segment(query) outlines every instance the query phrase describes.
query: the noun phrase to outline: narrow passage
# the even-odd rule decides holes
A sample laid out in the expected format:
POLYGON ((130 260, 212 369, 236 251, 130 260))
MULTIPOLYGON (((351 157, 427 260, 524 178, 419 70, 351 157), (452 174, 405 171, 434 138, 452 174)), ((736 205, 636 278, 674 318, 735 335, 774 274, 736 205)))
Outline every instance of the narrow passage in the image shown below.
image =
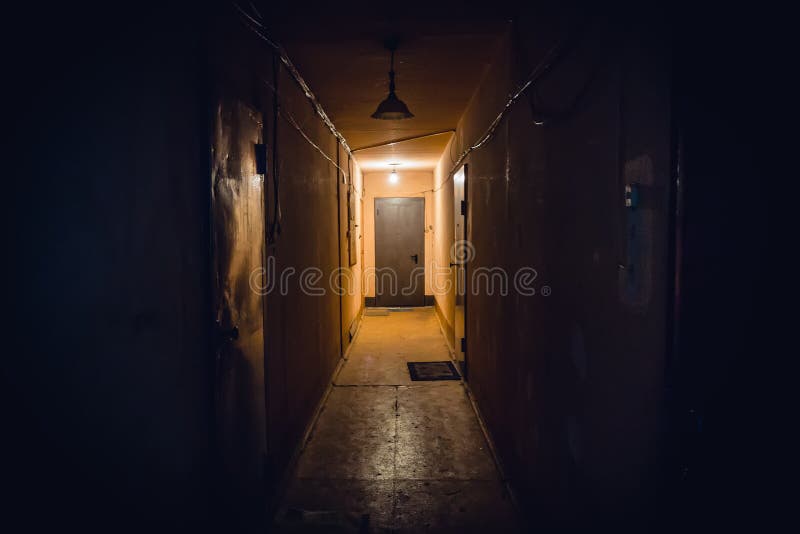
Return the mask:
POLYGON ((354 518, 369 514, 370 532, 507 532, 515 530, 515 513, 503 485, 470 402, 460 381, 412 382, 406 365, 408 361, 449 361, 447 347, 431 307, 406 310, 393 311, 384 316, 365 316, 359 333, 306 446, 300 457, 284 503, 284 508, 311 511, 336 511, 354 518))

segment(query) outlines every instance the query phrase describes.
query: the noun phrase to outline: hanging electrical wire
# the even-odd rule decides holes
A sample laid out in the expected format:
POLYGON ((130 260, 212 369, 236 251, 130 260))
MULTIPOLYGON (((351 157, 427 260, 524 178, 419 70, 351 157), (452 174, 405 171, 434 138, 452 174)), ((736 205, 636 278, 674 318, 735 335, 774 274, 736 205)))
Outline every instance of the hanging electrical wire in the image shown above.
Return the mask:
POLYGON ((276 235, 279 235, 281 230, 281 211, 279 189, 279 169, 278 146, 278 122, 280 114, 280 107, 278 87, 280 72, 280 64, 276 56, 273 54, 272 69, 274 86, 272 86, 273 94, 273 109, 272 156, 273 168, 272 177, 274 200, 273 215, 272 219, 269 223, 267 238, 267 244, 272 246, 276 241, 276 235))
MULTIPOLYGON (((504 107, 477 141, 462 151, 453 162, 452 151, 458 138, 454 137, 450 145, 452 167, 447 178, 437 187, 429 191, 434 192, 439 190, 449 181, 468 155, 486 144, 494 137, 496 130, 521 96, 545 75, 564 54, 568 46, 576 36, 582 33, 583 23, 576 31, 568 35, 551 48, 540 63, 534 68, 526 79, 509 98, 504 107)), ((242 22, 261 39, 275 49, 280 60, 312 105, 312 107, 351 157, 352 151, 343 135, 338 131, 299 72, 279 44, 266 34, 266 29, 262 23, 246 11, 237 2, 231 1, 233 5, 242 18, 242 22)), ((308 137, 290 114, 283 114, 305 139, 345 175, 345 181, 349 174, 308 137)), ((584 94, 594 77, 590 76, 586 84, 576 97, 570 108, 574 107, 584 94)), ((535 117, 534 124, 543 125, 545 121, 535 117)))
POLYGON ((286 119, 310 145, 314 148, 327 160, 347 177, 347 171, 344 169, 334 160, 323 151, 305 132, 290 112, 283 110, 285 111, 281 111, 280 116, 286 119))
MULTIPOLYGON (((313 142, 290 112, 285 110, 284 108, 280 108, 278 115, 283 118, 299 132, 304 139, 326 159, 338 169, 347 177, 348 172, 335 162, 323 149, 313 142)), ((276 95, 278 94, 276 88, 266 80, 262 78, 263 84, 276 95)))
POLYGON ((289 58, 281 45, 267 35, 266 29, 260 20, 261 16, 251 1, 250 6, 254 13, 255 17, 242 8, 236 1, 230 2, 238 13, 241 23, 273 49, 273 85, 262 78, 262 82, 273 91, 273 168, 272 177, 274 201, 273 208, 273 217, 268 223, 267 241, 268 245, 274 245, 281 232, 281 226, 282 214, 280 200, 280 191, 278 139, 278 120, 282 117, 297 130, 308 143, 343 174, 345 181, 349 179, 349 172, 343 168, 318 145, 306 133, 291 113, 286 109, 281 108, 278 87, 281 64, 285 67, 292 78, 296 82, 316 113, 321 119, 337 140, 346 150, 349 158, 352 158, 352 151, 342 134, 337 130, 312 91, 289 58))
POLYGON ((231 3, 241 16, 245 17, 248 20, 243 22, 246 26, 272 47, 278 50, 281 48, 279 44, 272 40, 262 32, 255 28, 252 24, 256 25, 260 28, 265 29, 262 24, 243 9, 234 1, 231 3))
MULTIPOLYGON (((266 33, 266 29, 262 23, 244 10, 237 2, 231 1, 232 4, 240 15, 244 24, 260 38, 274 49, 275 49, 282 63, 303 92, 305 97, 310 101, 312 107, 325 124, 326 126, 342 145, 350 156, 352 152, 345 138, 336 128, 310 88, 290 59, 281 45, 269 37, 266 33)), ((332 161, 330 157, 327 158, 332 161)))
POLYGON ((566 36, 551 48, 540 63, 535 67, 526 79, 510 97, 503 108, 484 133, 475 143, 464 150, 456 160, 449 174, 448 181, 464 160, 472 151, 480 148, 492 139, 498 127, 520 97, 546 74, 564 54, 569 46, 577 36, 581 34, 586 21, 582 22, 576 31, 566 36))
POLYGON ((404 137, 360 147, 352 149, 352 152, 362 151, 365 150, 383 147, 405 142, 413 141, 446 134, 453 134, 457 131, 453 128, 448 128, 448 129, 417 135, 404 137))
POLYGON ((557 110, 553 110, 544 104, 540 95, 535 87, 532 94, 531 110, 533 117, 533 123, 538 126, 542 126, 554 124, 567 119, 573 115, 584 96, 588 94, 590 87, 597 76, 597 72, 592 72, 578 91, 568 104, 562 108, 557 110))

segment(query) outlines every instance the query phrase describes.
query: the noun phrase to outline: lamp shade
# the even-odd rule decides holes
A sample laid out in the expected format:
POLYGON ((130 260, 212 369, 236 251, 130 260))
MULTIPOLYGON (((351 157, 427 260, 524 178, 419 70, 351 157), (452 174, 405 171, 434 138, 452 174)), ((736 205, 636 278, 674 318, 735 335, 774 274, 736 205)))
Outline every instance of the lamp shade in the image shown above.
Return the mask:
POLYGON ((397 120, 415 117, 409 110, 406 104, 396 96, 396 94, 392 91, 378 106, 376 111, 370 116, 375 119, 386 120, 397 120))
POLYGON ((376 110, 370 117, 381 120, 398 120, 411 118, 415 116, 409 110, 406 104, 396 96, 395 89, 394 54, 397 44, 393 41, 389 41, 386 46, 390 51, 391 55, 389 77, 389 94, 378 106, 376 110))

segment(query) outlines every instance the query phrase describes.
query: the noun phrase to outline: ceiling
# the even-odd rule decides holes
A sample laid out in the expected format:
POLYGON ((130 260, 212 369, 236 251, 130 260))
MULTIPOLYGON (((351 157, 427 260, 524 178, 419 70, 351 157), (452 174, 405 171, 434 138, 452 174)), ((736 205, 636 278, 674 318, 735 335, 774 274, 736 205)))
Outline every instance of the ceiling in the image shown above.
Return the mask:
POLYGON ((499 14, 482 17, 454 18, 435 15, 402 20, 382 16, 329 18, 315 23, 307 17, 285 16, 273 31, 335 125, 355 152, 356 161, 364 172, 389 169, 389 163, 400 163, 400 169, 431 170, 436 166, 452 133, 365 150, 356 149, 394 140, 455 128, 487 66, 508 24, 507 18, 499 14), (389 54, 383 43, 390 36, 397 36, 401 41, 395 56, 396 92, 416 117, 410 119, 391 121, 377 120, 370 117, 377 105, 388 93, 389 54))

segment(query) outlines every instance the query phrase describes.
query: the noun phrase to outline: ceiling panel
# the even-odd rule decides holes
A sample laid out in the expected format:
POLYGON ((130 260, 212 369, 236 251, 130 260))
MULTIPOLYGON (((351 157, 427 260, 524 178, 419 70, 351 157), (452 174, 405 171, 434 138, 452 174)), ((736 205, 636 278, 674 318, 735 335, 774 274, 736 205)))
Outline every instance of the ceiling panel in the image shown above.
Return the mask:
MULTIPOLYGON (((316 24, 301 20, 284 22, 276 33, 289 55, 336 126, 344 135, 352 149, 402 138, 455 128, 509 23, 501 17, 475 20, 444 20, 418 19, 406 21, 347 17, 348 28, 334 20, 316 24), (396 93, 416 116, 411 119, 392 121, 375 120, 369 117, 388 92, 389 54, 382 43, 390 36, 399 36, 401 43, 395 55, 396 93)), ((356 159, 364 170, 388 169, 388 163, 400 163, 404 168, 433 169, 444 151, 449 134, 356 152, 356 159)))

